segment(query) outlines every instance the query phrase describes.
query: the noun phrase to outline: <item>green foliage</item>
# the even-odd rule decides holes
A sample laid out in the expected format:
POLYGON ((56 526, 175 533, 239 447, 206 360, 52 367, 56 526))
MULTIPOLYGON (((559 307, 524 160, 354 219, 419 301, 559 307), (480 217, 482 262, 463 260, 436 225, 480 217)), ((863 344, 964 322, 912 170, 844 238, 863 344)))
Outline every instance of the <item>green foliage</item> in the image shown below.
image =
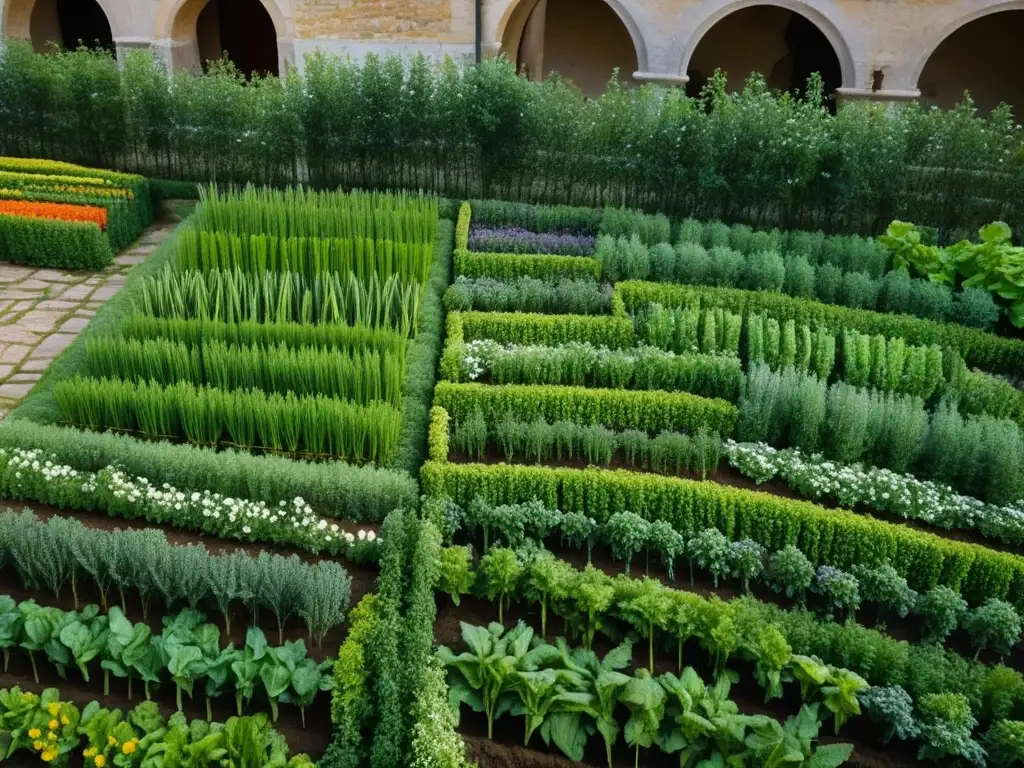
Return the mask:
POLYGON ((607 541, 611 547, 613 556, 617 559, 625 561, 627 575, 630 571, 630 565, 633 557, 648 546, 650 531, 650 524, 642 518, 630 512, 626 511, 613 514, 603 526, 602 531, 607 541))
POLYGON ((878 686, 872 687, 859 695, 859 701, 873 722, 885 728, 886 732, 882 739, 883 743, 888 744, 895 735, 902 741, 918 739, 920 730, 914 714, 913 701, 900 685, 882 687, 878 686))
POLYGON ((581 316, 577 315, 548 315, 513 313, 467 312, 449 314, 447 321, 447 336, 449 346, 454 338, 467 341, 487 338, 500 343, 533 344, 555 346, 571 342, 588 342, 596 346, 606 346, 613 349, 628 349, 635 345, 633 323, 626 318, 581 316))
POLYGON ((434 248, 433 261, 419 309, 416 335, 409 348, 403 385, 402 420, 397 447, 388 467, 415 475, 426 456, 427 447, 424 443, 424 434, 427 430, 432 392, 440 354, 444 315, 441 304, 442 293, 451 279, 450 233, 451 224, 443 220, 438 227, 437 242, 434 248))
POLYGON ((345 641, 341 646, 333 670, 334 690, 331 707, 331 718, 337 732, 337 741, 335 745, 339 754, 339 765, 355 766, 365 747, 361 738, 362 731, 373 711, 372 695, 370 691, 368 657, 372 655, 369 645, 378 621, 375 605, 377 596, 371 593, 363 597, 350 613, 350 629, 345 641))
POLYGON ((504 606, 506 602, 515 591, 522 576, 522 568, 514 551, 503 547, 492 547, 481 559, 479 567, 484 586, 484 590, 490 599, 498 601, 498 621, 502 623, 504 606))
POLYGON ((1005 720, 994 725, 984 736, 983 743, 989 763, 997 768, 1008 768, 1021 762, 1024 758, 1024 722, 1011 720, 1005 720))
POLYGON ((640 429, 655 433, 661 430, 688 431, 705 427, 721 435, 730 435, 735 419, 735 407, 723 400, 702 398, 685 393, 650 391, 603 390, 574 387, 514 385, 494 386, 440 382, 435 389, 435 404, 446 409, 458 424, 479 409, 483 412, 489 423, 495 423, 505 414, 511 412, 521 419, 531 421, 539 417, 551 423, 564 419, 586 424, 601 424, 612 429, 640 429))
POLYGON ((921 714, 921 729, 920 736, 922 743, 918 751, 918 759, 936 761, 951 757, 964 757, 974 762, 985 761, 979 745, 970 738, 971 733, 977 722, 971 714, 969 702, 963 695, 951 693, 929 694, 922 697, 919 703, 921 714))
POLYGON ((941 644, 958 625, 967 608, 967 603, 953 590, 946 586, 939 585, 919 596, 913 611, 920 616, 924 625, 923 641, 941 644))
POLYGON ((1003 659, 1021 639, 1021 619, 1013 606, 1003 601, 992 598, 981 605, 967 612, 962 619, 962 625, 969 635, 972 647, 976 649, 976 658, 981 651, 991 648, 1003 659))
POLYGON ((769 315, 780 322, 791 319, 801 324, 826 326, 835 334, 852 329, 868 335, 882 335, 888 338, 902 338, 911 345, 948 347, 957 350, 970 365, 990 372, 1010 374, 1024 366, 1024 341, 996 336, 979 330, 907 316, 881 314, 870 311, 831 306, 817 302, 770 293, 726 288, 671 285, 651 283, 627 282, 616 284, 615 293, 622 300, 627 311, 636 312, 655 302, 667 308, 719 308, 745 316, 752 313, 769 315))
POLYGON ((313 764, 305 754, 297 754, 290 758, 284 736, 273 730, 266 715, 232 717, 222 724, 197 719, 189 723, 181 711, 165 719, 154 702, 145 702, 124 713, 119 709, 110 710, 102 707, 98 701, 91 701, 81 710, 73 703, 61 700, 59 691, 54 688, 45 689, 40 696, 15 687, 0 691, 0 725, 5 741, 5 758, 24 751, 55 765, 66 764, 72 753, 82 751, 90 765, 123 765, 190 760, 198 764, 269 765, 291 768, 311 768, 313 764), (28 733, 46 730, 46 741, 31 737, 28 733), (48 723, 59 723, 52 729, 48 723))
POLYGON ((365 407, 329 397, 267 394, 257 389, 227 390, 211 387, 197 387, 186 382, 168 385, 103 378, 99 379, 76 378, 56 384, 54 394, 64 412, 67 423, 92 430, 114 430, 160 439, 182 440, 201 446, 231 445, 247 450, 259 448, 265 451, 312 458, 340 457, 355 461, 386 462, 394 450, 400 433, 401 414, 395 408, 379 401, 365 407))
MULTIPOLYGON (((347 519, 380 521, 389 510, 416 499, 415 483, 406 475, 369 466, 357 467, 337 462, 326 464, 299 463, 282 457, 270 456, 259 457, 236 451, 215 452, 191 446, 139 441, 123 435, 86 433, 74 429, 40 425, 24 420, 7 420, 0 429, 0 445, 8 449, 28 444, 41 449, 56 463, 66 463, 82 471, 98 471, 115 464, 131 475, 145 478, 155 485, 169 484, 183 491, 209 491, 229 497, 259 500, 275 504, 284 499, 302 498, 318 508, 345 509, 347 519)), ((47 485, 18 496, 46 503, 61 503, 81 509, 87 497, 55 497, 47 485)), ((90 500, 88 506, 112 509, 114 499, 90 500)))
POLYGON ((234 346, 216 340, 189 347, 182 343, 159 339, 140 341, 114 337, 88 339, 87 348, 88 374, 97 377, 107 376, 137 382, 156 380, 168 383, 185 382, 229 390, 251 388, 284 394, 290 391, 298 395, 322 395, 367 405, 377 400, 396 406, 401 405, 406 362, 405 353, 380 352, 373 350, 345 350, 304 347, 293 348, 283 344, 272 346, 234 346))
POLYGON ((570 313, 584 315, 603 315, 609 308, 610 288, 603 286, 593 279, 563 279, 552 282, 532 277, 526 277, 503 281, 488 277, 471 279, 460 276, 444 294, 444 307, 450 312, 476 310, 490 312, 570 313))
POLYGON ((643 244, 651 246, 661 243, 668 243, 670 239, 670 222, 664 214, 649 215, 639 211, 622 208, 606 207, 601 218, 599 233, 616 237, 629 237, 636 233, 643 244))
POLYGON ((978 230, 980 244, 963 240, 945 249, 922 243, 921 234, 913 225, 894 220, 880 240, 891 252, 895 268, 912 269, 935 282, 948 285, 961 284, 966 287, 982 287, 1000 299, 1011 322, 1018 327, 1024 326, 1024 285, 1019 276, 1020 268, 1024 261, 1024 251, 1011 243, 1012 231, 1006 223, 998 220, 978 230))
POLYGON ((111 247, 102 230, 93 222, 74 222, 51 219, 3 215, 0 219, 0 261, 59 269, 101 269, 112 262, 111 247))
POLYGON ((646 279, 650 271, 650 257, 648 248, 638 234, 615 236, 603 234, 596 241, 594 260, 600 264, 600 277, 609 282, 631 279, 646 279))
POLYGON ((506 280, 529 277, 545 280, 597 278, 601 277, 601 264, 597 259, 588 257, 555 255, 482 253, 456 249, 454 256, 454 272, 457 277, 478 278, 485 277, 506 280))
POLYGON ((911 588, 924 592, 944 582, 975 603, 993 597, 1019 605, 1024 595, 1024 567, 1016 556, 960 541, 940 537, 837 509, 826 509, 808 503, 720 485, 637 473, 517 466, 426 463, 420 474, 426 495, 447 496, 463 506, 479 494, 493 504, 538 499, 567 513, 580 512, 602 524, 614 513, 628 510, 650 521, 663 519, 688 538, 711 526, 754 541, 771 553, 795 543, 814 565, 826 563, 845 570, 858 563, 892 563, 911 588))
POLYGON ((442 550, 440 565, 440 590, 450 595, 453 602, 457 607, 460 603, 461 595, 468 594, 473 584, 474 578, 472 571, 472 563, 469 549, 465 547, 447 547, 442 550))
POLYGON ((801 550, 792 544, 772 554, 768 562, 765 572, 769 584, 774 591, 785 594, 790 598, 796 598, 802 603, 814 579, 814 567, 801 550))

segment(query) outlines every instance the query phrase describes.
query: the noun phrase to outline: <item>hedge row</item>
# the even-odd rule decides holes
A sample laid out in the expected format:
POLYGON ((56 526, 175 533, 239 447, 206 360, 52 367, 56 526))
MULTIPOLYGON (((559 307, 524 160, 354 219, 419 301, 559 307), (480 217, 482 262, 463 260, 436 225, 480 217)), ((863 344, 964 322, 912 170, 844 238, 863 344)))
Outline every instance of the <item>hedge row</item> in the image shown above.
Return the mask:
POLYGON ((635 429, 655 434, 665 430, 693 433, 704 427, 724 437, 731 435, 738 417, 737 407, 723 400, 704 398, 692 394, 652 390, 640 391, 545 385, 488 385, 472 383, 462 384, 440 381, 435 389, 435 406, 444 407, 456 422, 461 422, 471 417, 475 411, 481 410, 489 423, 495 423, 508 414, 521 421, 531 421, 541 417, 549 423, 568 421, 580 424, 599 424, 614 430, 635 429))
POLYGON ((815 566, 826 564, 842 568, 888 562, 919 592, 944 584, 958 591, 974 605, 994 596, 1024 609, 1024 558, 865 517, 840 509, 831 510, 809 503, 721 485, 624 471, 559 469, 542 467, 427 463, 420 472, 425 494, 450 498, 464 506, 479 494, 493 504, 526 502, 535 498, 566 512, 582 512, 602 523, 617 512, 630 511, 650 520, 664 519, 688 538, 709 527, 717 528, 730 539, 749 538, 773 552, 792 544, 800 548, 815 566))
POLYGON ((402 425, 397 448, 388 466, 415 475, 423 461, 426 451, 425 438, 433 386, 435 381, 442 340, 443 315, 442 296, 451 279, 452 223, 441 219, 430 272, 419 307, 417 333, 410 345, 406 361, 406 372, 403 386, 402 425))
POLYGON ((280 500, 301 497, 321 515, 360 522, 379 521, 392 509, 416 503, 417 484, 405 473, 368 466, 355 466, 339 462, 312 463, 273 456, 255 456, 246 452, 142 441, 126 436, 107 433, 85 432, 70 428, 37 424, 24 420, 5 420, 0 427, 0 448, 34 448, 55 456, 57 462, 82 471, 96 472, 115 464, 128 474, 143 477, 159 487, 165 483, 184 491, 209 491, 231 497, 277 504, 280 500))
POLYGON ((1024 341, 999 336, 953 324, 936 322, 903 315, 882 314, 868 310, 852 309, 774 293, 715 287, 675 285, 630 281, 617 284, 615 290, 618 301, 613 298, 613 311, 633 311, 655 302, 667 307, 719 307, 746 315, 752 313, 764 313, 780 321, 793 320, 799 324, 823 324, 836 334, 846 329, 893 338, 903 338, 906 342, 924 346, 936 344, 956 349, 970 366, 1013 375, 1024 369, 1024 341))
POLYGON ((0 262, 6 262, 58 269, 87 269, 98 270, 112 263, 113 255, 107 238, 99 226, 90 222, 71 222, 48 219, 0 215, 0 262))
POLYGON ((116 197, 93 194, 88 192, 78 193, 63 192, 6 190, 0 189, 0 199, 12 199, 39 202, 47 202, 104 207, 107 212, 107 223, 105 231, 111 249, 114 253, 135 241, 143 229, 142 212, 133 200, 122 197, 116 197))
POLYGON ((601 266, 595 259, 588 257, 552 255, 482 253, 459 250, 455 253, 455 276, 476 277, 487 277, 504 280, 525 277, 534 277, 546 280, 571 279, 588 277, 598 279, 601 275, 601 266))
POLYGON ((465 341, 488 339, 501 343, 530 344, 556 346, 572 342, 583 342, 615 349, 628 349, 635 346, 636 341, 633 324, 628 318, 574 315, 552 315, 517 313, 489 313, 475 312, 449 313, 447 324, 448 339, 461 338, 465 341))

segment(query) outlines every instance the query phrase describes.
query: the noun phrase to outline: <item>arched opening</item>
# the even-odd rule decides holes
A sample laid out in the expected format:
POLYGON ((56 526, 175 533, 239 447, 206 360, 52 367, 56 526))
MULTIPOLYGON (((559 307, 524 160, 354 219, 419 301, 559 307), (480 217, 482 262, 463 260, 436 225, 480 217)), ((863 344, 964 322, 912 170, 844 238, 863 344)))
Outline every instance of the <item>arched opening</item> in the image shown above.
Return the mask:
POLYGON ((176 69, 197 69, 225 56, 247 77, 279 73, 278 34, 274 21, 266 6, 259 0, 185 0, 174 17, 172 35, 172 48, 173 64, 176 69))
POLYGON ((727 74, 729 91, 740 90, 749 75, 756 72, 764 76, 770 89, 785 91, 803 91, 810 74, 817 72, 822 76, 826 96, 830 96, 842 83, 842 68, 838 54, 830 41, 814 22, 797 12, 773 5, 759 5, 741 9, 729 14, 710 27, 696 45, 687 65, 688 93, 696 95, 717 68, 727 74))
POLYGON ((519 18, 513 18, 506 28, 502 49, 531 80, 540 81, 554 72, 569 79, 587 96, 598 96, 604 92, 616 67, 621 81, 632 84, 632 75, 638 68, 638 53, 629 29, 613 8, 602 0, 524 0, 516 10, 519 18))
POLYGON ((969 91, 980 113, 986 114, 1003 102, 1010 104, 1019 119, 1024 107, 1024 49, 1019 42, 1024 31, 1024 10, 1008 10, 990 14, 966 23, 942 41, 928 59, 918 80, 922 101, 947 109, 963 99, 964 90, 969 91))
POLYGON ((36 0, 29 12, 28 35, 36 52, 45 53, 55 48, 67 50, 77 48, 80 44, 113 52, 114 46, 112 31, 105 13, 96 0, 36 0))

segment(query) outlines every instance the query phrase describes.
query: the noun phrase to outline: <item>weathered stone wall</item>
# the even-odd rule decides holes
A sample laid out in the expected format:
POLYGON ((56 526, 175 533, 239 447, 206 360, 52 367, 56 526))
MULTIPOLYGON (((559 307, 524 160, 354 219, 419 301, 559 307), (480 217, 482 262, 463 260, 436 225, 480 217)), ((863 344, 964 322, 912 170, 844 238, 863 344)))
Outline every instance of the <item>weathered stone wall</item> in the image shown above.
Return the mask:
MULTIPOLYGON (((548 0, 544 52, 540 56, 532 46, 532 57, 547 69, 576 67, 589 90, 606 77, 611 66, 636 66, 638 81, 682 82, 699 44, 717 23, 739 9, 761 4, 756 0, 603 0, 613 13, 604 20, 586 10, 583 0, 548 0), (580 7, 575 23, 564 23, 573 13, 567 6, 580 7), (632 53, 620 44, 629 37, 632 53)), ((842 71, 842 92, 851 97, 872 95, 896 99, 916 96, 926 63, 942 42, 964 24, 1002 10, 1024 10, 1024 0, 772 0, 769 4, 802 14, 820 29, 836 51, 842 71), (880 93, 871 92, 881 79, 880 93)), ((475 0, 252 0, 263 4, 275 22, 282 62, 300 65, 305 54, 318 48, 343 55, 396 52, 472 59, 475 49, 475 0)), ((119 50, 150 43, 177 66, 198 58, 194 19, 206 0, 98 0, 108 16, 119 50)), ((1013 80, 988 70, 1015 60, 995 53, 996 47, 1015 46, 1020 25, 992 22, 996 35, 974 35, 977 56, 970 49, 928 73, 927 95, 943 103, 961 89, 963 79, 987 78, 985 85, 976 86, 986 102, 999 98, 1013 80)), ((482 0, 482 48, 486 56, 503 52, 515 58, 536 0, 482 0)), ((47 0, 2 0, 0 27, 9 36, 31 37, 32 6, 47 0)), ((741 59, 758 50, 770 53, 773 42, 747 39, 722 45, 724 64, 730 47, 734 68, 743 66, 741 59)), ((701 70, 712 64, 702 50, 699 60, 701 70)), ((1010 98, 1024 98, 1011 89, 1010 98)))

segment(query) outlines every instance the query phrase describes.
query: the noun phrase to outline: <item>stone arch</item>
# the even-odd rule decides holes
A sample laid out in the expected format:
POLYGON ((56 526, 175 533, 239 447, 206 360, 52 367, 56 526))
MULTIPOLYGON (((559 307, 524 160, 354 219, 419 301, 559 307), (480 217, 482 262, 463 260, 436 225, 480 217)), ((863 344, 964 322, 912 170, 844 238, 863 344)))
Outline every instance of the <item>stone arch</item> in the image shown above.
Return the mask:
MULTIPOLYGON (((75 28, 63 29, 61 16, 64 12, 57 0, 6 0, 3 4, 0 13, 0 32, 5 37, 30 41, 38 53, 46 50, 48 41, 57 42, 62 48, 76 45, 75 28)), ((118 17, 112 6, 112 0, 88 0, 106 20, 106 28, 101 33, 103 46, 113 48, 113 41, 119 36, 118 17)), ((92 39, 85 39, 86 44, 92 43, 92 39)), ((91 32, 82 32, 85 36, 90 36, 91 32)))
MULTIPOLYGON (((542 23, 540 33, 544 47, 550 47, 553 38, 566 38, 557 31, 566 26, 567 14, 572 12, 578 19, 580 7, 591 12, 581 15, 604 26, 596 32, 616 38, 611 42, 619 47, 619 58, 614 63, 620 67, 620 76, 628 80, 634 72, 646 70, 648 58, 645 37, 635 17, 620 0, 513 0, 498 20, 493 39, 500 45, 499 52, 518 64, 521 47, 536 35, 535 15, 542 12, 550 21, 546 28, 542 23), (632 50, 628 56, 625 48, 630 46, 632 50)), ((583 70, 590 64, 597 65, 592 51, 586 51, 586 40, 581 48, 576 46, 589 30, 576 27, 574 31, 574 56, 561 58, 562 63, 573 62, 577 77, 557 66, 544 66, 542 74, 555 69, 578 81, 582 78, 586 81, 576 83, 589 94, 602 90, 611 72, 611 67, 601 74, 583 75, 583 70)))
POLYGON ((693 55, 701 42, 712 28, 734 14, 749 9, 762 7, 777 8, 791 12, 810 22, 824 37, 830 45, 839 64, 841 86, 850 87, 856 84, 857 69, 850 45, 841 30, 842 22, 831 17, 835 13, 834 6, 821 0, 806 1, 802 0, 711 0, 703 9, 702 19, 695 27, 680 57, 679 74, 685 76, 690 66, 693 55))
POLYGON ((1020 78, 1024 67, 1024 52, 1015 41, 1014 30, 1024 33, 1024 0, 1010 0, 992 5, 981 6, 949 23, 928 37, 914 58, 909 75, 911 83, 920 90, 922 99, 947 108, 959 100, 964 90, 970 90, 980 111, 987 112, 1003 101, 1013 105, 1018 116, 1024 112, 1024 81, 1020 78), (974 49, 966 59, 957 55, 956 46, 972 36, 982 36, 994 31, 995 35, 986 36, 982 45, 974 49), (946 81, 939 86, 938 80, 946 81))
MULTIPOLYGON (((172 69, 198 70, 202 65, 203 57, 200 48, 199 24, 213 14, 210 6, 219 0, 160 0, 156 11, 153 36, 157 46, 165 50, 165 54, 172 69)), ((295 34, 293 19, 284 13, 276 0, 249 0, 265 10, 273 27, 277 49, 278 71, 282 72, 291 61, 295 34)), ((220 47, 215 43, 203 43, 207 49, 220 47)))

